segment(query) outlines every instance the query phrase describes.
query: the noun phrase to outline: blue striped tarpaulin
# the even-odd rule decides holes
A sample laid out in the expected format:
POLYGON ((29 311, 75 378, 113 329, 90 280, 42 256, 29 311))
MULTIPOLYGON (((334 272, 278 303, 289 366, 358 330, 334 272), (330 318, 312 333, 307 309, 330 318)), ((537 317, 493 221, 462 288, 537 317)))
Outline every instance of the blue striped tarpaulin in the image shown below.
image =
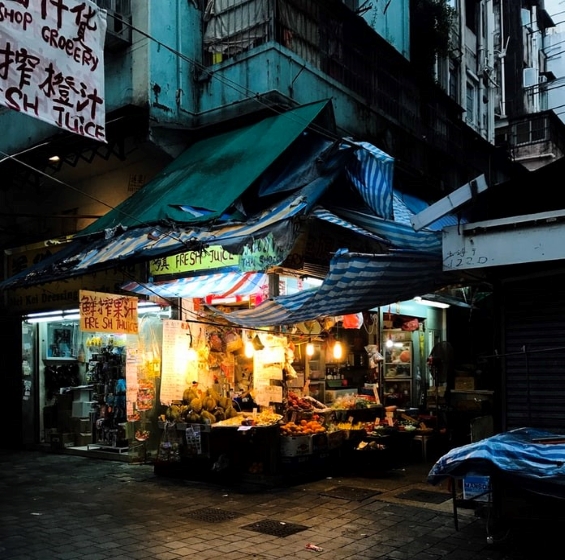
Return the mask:
POLYGON ((363 212, 346 208, 339 208, 333 207, 329 209, 338 216, 363 229, 373 234, 388 240, 391 246, 397 249, 417 251, 434 255, 441 256, 442 246, 442 236, 441 232, 423 230, 419 231, 415 231, 411 225, 403 223, 399 220, 385 220, 363 212))
POLYGON ((541 430, 525 427, 498 434, 488 438, 452 449, 437 461, 428 474, 427 481, 434 486, 450 476, 459 477, 470 475, 489 476, 497 473, 522 488, 531 492, 565 499, 565 443, 550 443, 565 440, 565 436, 541 430))
POLYGON ((204 298, 211 295, 220 298, 251 295, 263 292, 268 293, 268 277, 266 273, 242 272, 219 272, 218 273, 182 278, 160 282, 149 282, 145 283, 131 282, 120 286, 124 290, 139 295, 158 296, 164 298, 204 298))
POLYGON ((349 179, 356 188, 367 205, 377 217, 388 220, 393 219, 393 173, 394 159, 387 154, 371 144, 366 142, 354 143, 361 148, 355 152, 355 160, 349 163, 346 170, 349 179))
POLYGON ((355 313, 372 308, 410 299, 428 291, 433 291, 447 283, 442 272, 441 259, 435 258, 426 258, 419 254, 404 252, 398 252, 387 254, 375 254, 351 253, 346 250, 339 250, 330 262, 330 270, 320 287, 290 295, 274 297, 251 309, 224 313, 214 308, 211 309, 231 322, 244 327, 253 328, 288 325, 321 317, 355 313))

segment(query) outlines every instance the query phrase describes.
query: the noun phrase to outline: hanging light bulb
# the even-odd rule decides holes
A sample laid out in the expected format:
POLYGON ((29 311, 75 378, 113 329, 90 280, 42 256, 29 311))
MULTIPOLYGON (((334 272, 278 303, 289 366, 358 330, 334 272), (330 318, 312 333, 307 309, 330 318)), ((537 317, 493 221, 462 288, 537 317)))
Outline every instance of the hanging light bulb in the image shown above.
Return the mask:
POLYGON ((333 356, 336 361, 340 361, 343 355, 343 349, 340 341, 336 340, 333 347, 333 356))
POLYGON ((306 345, 306 355, 310 357, 313 356, 314 352, 314 346, 310 338, 308 342, 306 345))
POLYGON ((394 343, 391 336, 389 336, 386 342, 386 347, 388 348, 392 348, 394 343))

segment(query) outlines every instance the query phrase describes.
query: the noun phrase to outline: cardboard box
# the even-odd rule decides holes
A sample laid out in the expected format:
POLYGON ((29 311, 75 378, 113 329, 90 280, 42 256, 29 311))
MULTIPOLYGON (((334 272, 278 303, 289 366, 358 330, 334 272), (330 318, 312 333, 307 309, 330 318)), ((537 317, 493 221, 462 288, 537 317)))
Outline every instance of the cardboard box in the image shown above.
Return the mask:
POLYGON ((72 404, 72 416, 76 418, 88 418, 91 411, 92 411, 92 407, 93 403, 89 401, 74 401, 72 404))
POLYGON ((71 421, 73 429, 72 431, 76 434, 86 433, 90 433, 92 430, 91 422, 89 418, 71 418, 71 421))
POLYGON ((475 378, 466 376, 468 377, 455 377, 455 390, 475 390, 475 378))
POLYGON ((345 439, 345 433, 342 429, 337 431, 327 433, 328 449, 337 449, 341 446, 345 439))
POLYGON ((93 443, 92 438, 92 434, 90 433, 80 433, 75 436, 75 445, 78 446, 86 446, 92 443, 93 443))
POLYGON ((280 455, 283 457, 291 457, 311 455, 313 451, 312 435, 299 435, 297 436, 282 436, 280 439, 280 455))

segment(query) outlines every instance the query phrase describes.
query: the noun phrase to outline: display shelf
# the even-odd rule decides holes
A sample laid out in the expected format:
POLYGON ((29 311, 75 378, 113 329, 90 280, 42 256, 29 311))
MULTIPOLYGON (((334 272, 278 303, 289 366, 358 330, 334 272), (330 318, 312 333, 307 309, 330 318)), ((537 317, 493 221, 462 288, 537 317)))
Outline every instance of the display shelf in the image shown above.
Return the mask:
POLYGON ((382 338, 384 349, 383 376, 383 397, 386 405, 395 405, 403 407, 411 403, 413 392, 413 351, 412 342, 410 339, 410 332, 395 330, 384 330, 382 338))
POLYGON ((321 402, 325 402, 325 381, 326 377, 325 372, 324 347, 320 344, 314 344, 314 354, 310 357, 306 357, 305 364, 305 375, 307 382, 308 392, 309 396, 315 398, 321 402))

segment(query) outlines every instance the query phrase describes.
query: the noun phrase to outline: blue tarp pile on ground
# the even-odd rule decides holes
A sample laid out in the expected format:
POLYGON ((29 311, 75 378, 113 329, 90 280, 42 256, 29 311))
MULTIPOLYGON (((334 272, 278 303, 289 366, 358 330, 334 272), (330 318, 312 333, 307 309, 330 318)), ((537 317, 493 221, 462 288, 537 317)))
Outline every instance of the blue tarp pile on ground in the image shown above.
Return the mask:
POLYGON ((474 443, 452 449, 435 463, 428 475, 427 481, 431 484, 436 485, 449 476, 460 477, 472 475, 493 476, 517 486, 522 490, 565 500, 565 435, 529 428, 520 428, 493 436, 474 443))

